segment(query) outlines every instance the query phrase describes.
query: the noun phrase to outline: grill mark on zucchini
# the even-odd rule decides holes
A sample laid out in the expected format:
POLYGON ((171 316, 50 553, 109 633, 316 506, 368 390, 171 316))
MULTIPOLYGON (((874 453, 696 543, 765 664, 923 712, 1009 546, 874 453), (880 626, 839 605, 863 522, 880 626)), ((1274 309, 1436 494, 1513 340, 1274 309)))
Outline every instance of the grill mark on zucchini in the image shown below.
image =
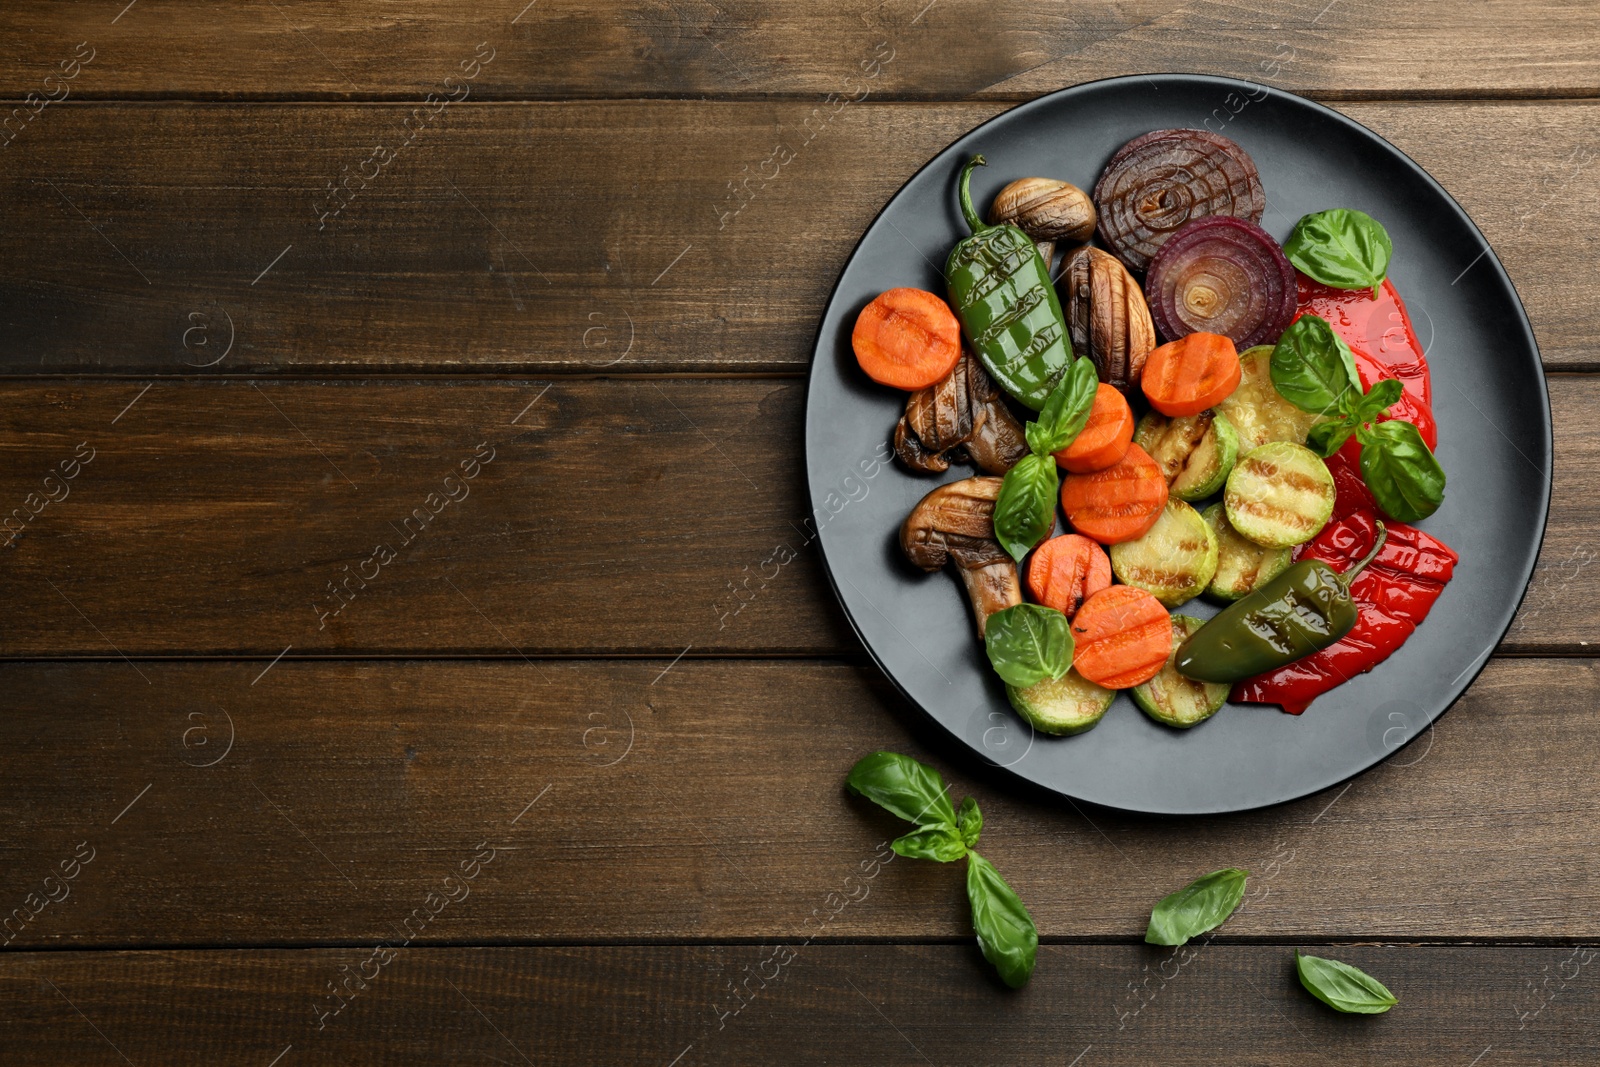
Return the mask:
POLYGON ((1258 500, 1245 497, 1238 500, 1234 507, 1235 511, 1266 519, 1278 524, 1298 529, 1321 528, 1325 521, 1318 521, 1293 509, 1280 506, 1264 500, 1258 500))

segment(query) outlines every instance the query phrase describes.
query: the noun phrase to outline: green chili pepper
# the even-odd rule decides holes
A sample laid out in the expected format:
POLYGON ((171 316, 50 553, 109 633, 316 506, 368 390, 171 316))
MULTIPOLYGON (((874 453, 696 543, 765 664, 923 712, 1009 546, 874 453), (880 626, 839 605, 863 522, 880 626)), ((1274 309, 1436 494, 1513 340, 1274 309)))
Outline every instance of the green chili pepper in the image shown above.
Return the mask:
POLYGON ((1074 357, 1059 301, 1049 275, 1049 266, 1039 254, 1034 240, 1013 224, 986 225, 973 207, 970 191, 971 169, 986 162, 977 154, 962 169, 959 181, 960 210, 974 234, 956 245, 946 263, 946 278, 950 300, 976 353, 992 377, 1013 397, 1032 410, 1039 411, 1074 357))
POLYGON ((1354 627, 1359 610, 1349 591, 1352 580, 1376 557, 1388 534, 1380 521, 1376 541, 1366 557, 1342 574, 1321 560, 1302 560, 1212 618, 1179 647, 1175 660, 1176 670, 1188 677, 1205 682, 1231 683, 1276 669, 1334 644, 1354 627))

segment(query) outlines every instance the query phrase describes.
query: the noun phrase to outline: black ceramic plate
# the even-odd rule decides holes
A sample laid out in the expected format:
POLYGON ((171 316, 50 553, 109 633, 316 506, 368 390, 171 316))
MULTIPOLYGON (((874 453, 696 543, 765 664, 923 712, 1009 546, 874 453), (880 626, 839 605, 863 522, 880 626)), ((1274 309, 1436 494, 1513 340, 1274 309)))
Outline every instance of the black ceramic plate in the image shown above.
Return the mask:
MULTIPOLYGON (((1552 436, 1545 381, 1531 329, 1511 283, 1478 229, 1448 194, 1410 159, 1368 129, 1320 105, 1265 86, 1203 76, 1122 77, 1066 89, 1004 113, 953 143, 906 183, 867 230, 840 277, 820 326, 808 394, 806 441, 809 486, 826 565, 846 613, 872 655, 905 696, 980 757, 1058 794, 1120 809, 1153 813, 1217 813, 1262 807, 1312 794, 1369 768, 1424 732, 1471 683, 1510 624, 1536 563, 1549 501, 1552 436), (963 464, 938 477, 912 475, 884 456, 906 395, 871 383, 854 363, 849 334, 859 310, 882 290, 905 285, 943 293, 942 266, 954 242, 967 235, 955 199, 959 163, 978 151, 990 162, 974 174, 973 194, 981 212, 1007 181, 1033 175, 1064 179, 1089 190, 1112 152, 1132 137, 1160 127, 1207 127, 1241 143, 1258 166, 1270 205, 1261 224, 1281 242, 1301 215, 1335 206, 1363 209, 1386 225, 1395 249, 1391 274, 1429 356, 1439 434, 1438 457, 1449 477, 1445 504, 1421 526, 1460 553, 1455 575, 1424 624, 1388 662, 1321 697, 1298 718, 1264 705, 1230 705, 1188 732, 1160 727, 1122 695, 1097 727, 1076 737, 1035 736, 1014 714, 978 643, 959 580, 953 573, 924 574, 905 563, 896 544, 900 522, 933 486, 975 473, 963 464)), ((1216 609, 1196 600, 1184 612, 1208 617, 1216 609)))

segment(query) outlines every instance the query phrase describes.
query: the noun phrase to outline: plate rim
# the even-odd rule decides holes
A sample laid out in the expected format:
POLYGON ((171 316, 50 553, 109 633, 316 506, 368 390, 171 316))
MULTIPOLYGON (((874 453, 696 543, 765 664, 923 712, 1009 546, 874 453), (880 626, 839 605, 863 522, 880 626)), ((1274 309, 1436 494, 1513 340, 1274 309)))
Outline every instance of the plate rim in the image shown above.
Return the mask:
POLYGON ((1515 322, 1533 355, 1534 368, 1538 371, 1541 443, 1547 474, 1539 483, 1539 528, 1516 601, 1493 643, 1448 703, 1402 743, 1314 791, 1259 804, 1171 810, 1159 808, 1125 808, 1085 798, 1025 776, 1010 766, 984 758, 968 741, 934 715, 906 690, 866 637, 841 590, 820 527, 815 538, 830 589, 849 626, 879 672, 909 706, 959 748, 965 757, 974 757, 1026 791, 1040 792, 1074 803, 1144 817, 1197 818, 1274 809, 1344 785, 1384 763, 1427 733, 1464 697, 1495 656, 1527 596, 1547 536, 1554 475, 1554 434, 1548 382, 1537 338, 1523 302, 1491 242, 1457 200, 1421 164, 1376 131, 1325 104, 1278 87, 1236 78, 1202 73, 1166 72, 1120 75, 1063 86, 991 116, 938 149, 886 199, 860 233, 842 263, 825 299, 814 334, 803 411, 807 501, 814 516, 818 508, 811 467, 811 415, 817 368, 823 356, 823 328, 844 279, 870 233, 907 187, 951 150, 999 122, 1044 107, 1061 96, 1143 82, 1154 86, 1202 83, 1214 88, 1265 92, 1282 104, 1307 108, 1383 146, 1425 183, 1484 246, 1480 259, 1489 259, 1495 279, 1516 311, 1515 322))

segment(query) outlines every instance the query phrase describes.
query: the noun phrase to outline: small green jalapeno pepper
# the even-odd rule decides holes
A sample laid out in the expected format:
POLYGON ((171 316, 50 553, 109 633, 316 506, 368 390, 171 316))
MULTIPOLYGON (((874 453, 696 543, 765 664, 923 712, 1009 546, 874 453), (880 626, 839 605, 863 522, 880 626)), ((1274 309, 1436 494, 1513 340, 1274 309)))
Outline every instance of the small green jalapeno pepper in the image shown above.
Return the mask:
POLYGON ((975 155, 962 169, 959 180, 960 209, 973 234, 956 245, 948 258, 945 272, 950 300, 976 353, 991 376, 1014 398, 1032 410, 1040 410, 1057 382, 1074 358, 1060 303, 1034 239, 1012 224, 988 225, 973 208, 969 183, 973 167, 986 165, 982 155, 975 155))
POLYGON ((1350 583, 1375 557, 1387 538, 1387 530, 1379 521, 1376 542, 1364 558, 1342 574, 1320 560, 1303 560, 1218 614, 1187 639, 1177 650, 1174 665, 1181 674, 1203 682, 1230 683, 1270 671, 1333 645, 1354 627, 1359 609, 1350 594, 1350 583))

